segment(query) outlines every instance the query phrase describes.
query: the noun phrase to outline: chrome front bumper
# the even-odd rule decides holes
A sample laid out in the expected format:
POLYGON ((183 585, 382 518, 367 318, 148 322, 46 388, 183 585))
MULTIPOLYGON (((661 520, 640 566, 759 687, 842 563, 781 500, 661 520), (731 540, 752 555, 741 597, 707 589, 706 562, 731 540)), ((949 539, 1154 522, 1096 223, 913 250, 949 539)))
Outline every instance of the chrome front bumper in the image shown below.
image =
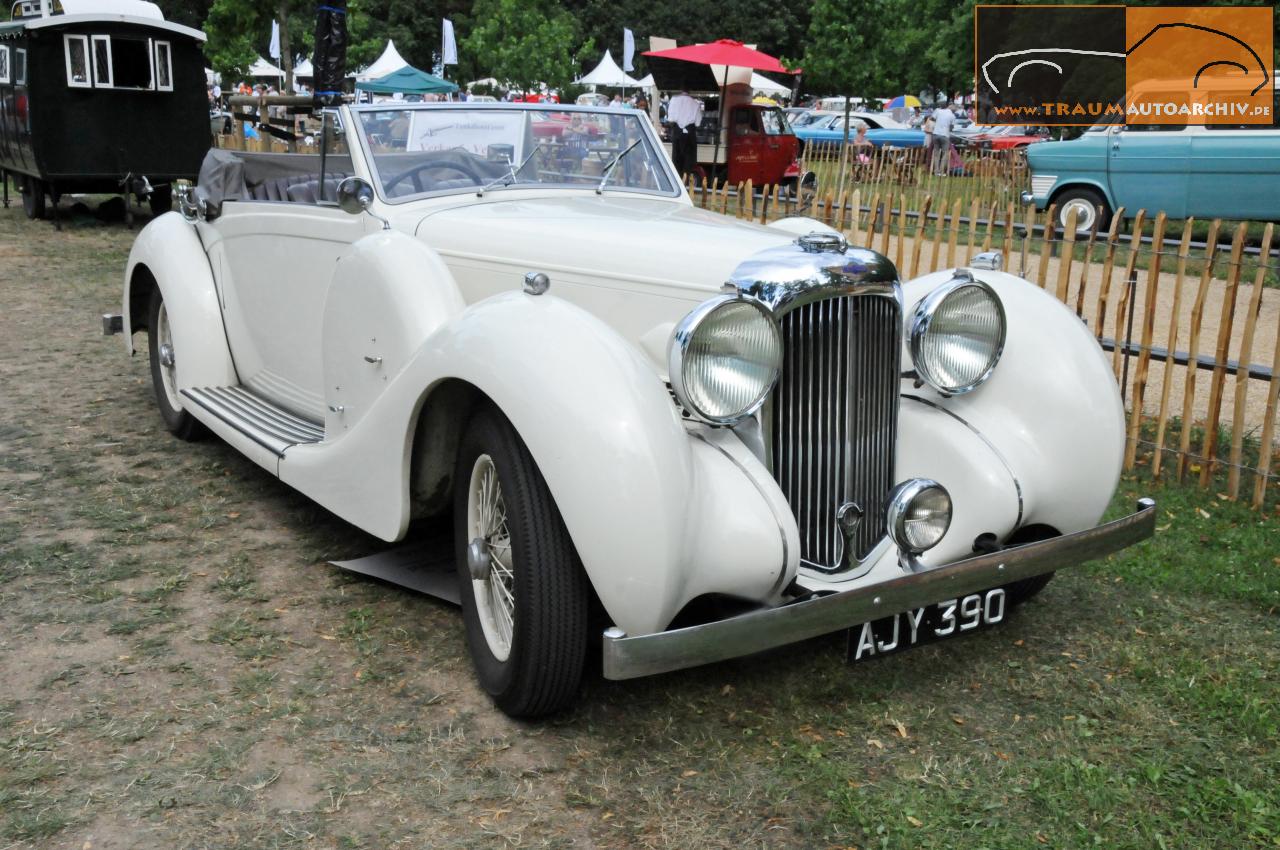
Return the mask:
POLYGON ((1096 559, 1153 536, 1157 511, 1153 499, 1140 499, 1135 513, 1095 528, 967 559, 920 573, 913 573, 880 583, 700 625, 630 638, 614 627, 605 631, 603 640, 603 673, 605 678, 619 680, 657 674, 743 656, 811 638, 928 605, 1096 559))

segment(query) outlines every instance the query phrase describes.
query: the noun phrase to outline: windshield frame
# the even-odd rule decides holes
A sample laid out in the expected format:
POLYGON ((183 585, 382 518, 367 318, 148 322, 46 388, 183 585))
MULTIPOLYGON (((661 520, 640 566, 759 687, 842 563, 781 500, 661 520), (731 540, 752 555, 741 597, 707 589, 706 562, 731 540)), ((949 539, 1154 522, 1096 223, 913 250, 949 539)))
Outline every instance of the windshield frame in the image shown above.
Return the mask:
MULTIPOLYGON (((393 101, 373 104, 349 105, 354 130, 372 179, 373 188, 381 202, 395 206, 446 197, 474 194, 481 188, 446 189, 400 197, 388 197, 385 191, 376 156, 367 134, 363 114, 384 111, 474 111, 537 112, 578 112, 587 114, 616 116, 620 113, 634 118, 655 154, 655 164, 662 172, 673 189, 669 191, 614 185, 606 187, 608 192, 674 199, 684 197, 685 189, 671 162, 670 156, 647 114, 639 110, 557 103, 460 102, 406 103, 393 101)), ((586 191, 596 195, 596 185, 519 183, 504 186, 500 184, 485 191, 484 196, 492 192, 524 189, 538 191, 586 191)))

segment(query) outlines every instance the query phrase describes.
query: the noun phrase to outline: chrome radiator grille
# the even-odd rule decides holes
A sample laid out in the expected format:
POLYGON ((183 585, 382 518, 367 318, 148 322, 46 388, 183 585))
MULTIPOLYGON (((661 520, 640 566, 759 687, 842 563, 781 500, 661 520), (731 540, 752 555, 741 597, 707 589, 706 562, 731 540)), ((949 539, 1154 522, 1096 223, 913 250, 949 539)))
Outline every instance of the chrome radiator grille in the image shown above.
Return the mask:
POLYGON ((844 537, 837 521, 837 511, 848 502, 856 503, 865 513, 850 542, 857 558, 863 558, 885 534, 885 499, 893 484, 900 366, 901 320, 896 299, 877 295, 849 295, 813 302, 792 310, 780 319, 785 349, 782 373, 771 403, 771 444, 774 473, 797 519, 803 565, 827 571, 837 571, 849 565, 844 537))

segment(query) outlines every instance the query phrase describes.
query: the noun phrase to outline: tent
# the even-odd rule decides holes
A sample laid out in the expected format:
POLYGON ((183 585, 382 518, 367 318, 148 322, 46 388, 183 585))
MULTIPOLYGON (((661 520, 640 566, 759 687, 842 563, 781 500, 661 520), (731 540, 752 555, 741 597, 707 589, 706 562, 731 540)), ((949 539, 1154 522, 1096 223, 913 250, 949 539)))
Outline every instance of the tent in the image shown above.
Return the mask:
POLYGON ((456 92, 459 88, 456 84, 407 65, 376 80, 368 81, 357 81, 356 86, 357 90, 378 94, 392 94, 396 93, 413 94, 441 93, 456 92))
POLYGON ((487 86, 491 88, 500 88, 501 85, 497 79, 493 77, 489 77, 476 80, 466 83, 466 88, 469 91, 478 86, 487 86))
POLYGON ((600 62, 592 71, 575 81, 577 84, 588 85, 600 85, 612 87, 635 88, 641 87, 641 82, 626 74, 616 63, 607 49, 600 62))
POLYGON ((750 79, 750 85, 753 91, 763 93, 767 95, 778 95, 789 96, 792 88, 776 82, 758 73, 752 72, 750 79))
POLYGON ((310 59, 305 58, 293 67, 294 78, 305 77, 314 77, 314 68, 310 59))
POLYGON ((285 74, 283 70, 267 61, 264 57, 258 56, 256 60, 250 67, 248 73, 248 77, 268 77, 283 78, 285 74))
POLYGON ((369 82, 378 80, 395 71, 408 66, 408 62, 404 60, 395 48, 393 41, 388 40, 387 44, 379 58, 363 70, 354 75, 357 81, 369 82))

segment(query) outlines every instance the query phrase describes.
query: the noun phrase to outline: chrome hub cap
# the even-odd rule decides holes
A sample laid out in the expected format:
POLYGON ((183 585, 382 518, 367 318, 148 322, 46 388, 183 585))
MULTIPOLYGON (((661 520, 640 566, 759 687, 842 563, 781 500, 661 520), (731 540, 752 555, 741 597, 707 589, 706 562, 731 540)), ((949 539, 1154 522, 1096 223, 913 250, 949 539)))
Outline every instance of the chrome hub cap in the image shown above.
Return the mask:
POLYGON ((511 544, 505 506, 496 467, 488 454, 482 454, 475 460, 469 484, 467 504, 466 532, 471 541, 468 545, 466 555, 478 618, 490 651, 498 661, 505 661, 510 654, 514 624, 515 607, 511 544))
POLYGON ((1071 209, 1076 209, 1076 229, 1078 233, 1083 232, 1087 233, 1092 230, 1097 213, 1097 209, 1079 198, 1067 202, 1062 208, 1060 223, 1062 227, 1066 227, 1069 213, 1071 209))
POLYGON ((161 382, 170 407, 175 410, 181 410, 182 406, 176 384, 176 361, 172 339, 172 334, 165 305, 161 302, 154 331, 157 336, 161 382))

